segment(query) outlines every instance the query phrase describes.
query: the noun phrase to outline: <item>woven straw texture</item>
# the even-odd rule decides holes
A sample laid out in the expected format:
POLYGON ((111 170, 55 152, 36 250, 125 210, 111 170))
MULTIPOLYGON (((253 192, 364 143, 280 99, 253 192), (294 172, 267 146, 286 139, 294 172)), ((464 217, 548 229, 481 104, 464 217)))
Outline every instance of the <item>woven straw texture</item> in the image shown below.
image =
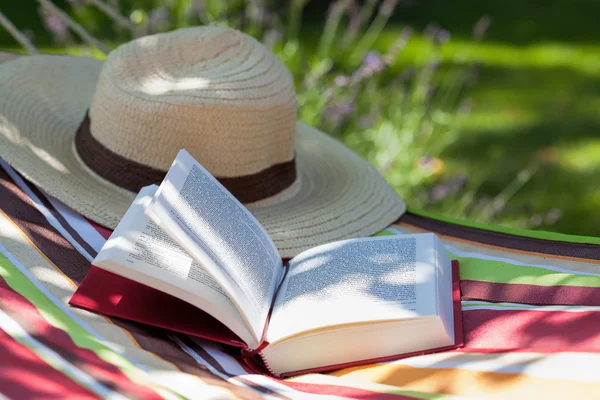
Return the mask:
POLYGON ((14 53, 4 52, 0 52, 0 63, 3 63, 17 58, 19 55, 14 53))
POLYGON ((198 27, 142 38, 124 45, 112 52, 106 62, 82 57, 42 55, 21 57, 0 66, 0 156, 34 183, 87 217, 103 225, 114 228, 136 195, 105 180, 82 163, 74 147, 74 135, 89 108, 92 121, 91 134, 105 146, 119 155, 152 167, 166 170, 180 149, 185 148, 215 176, 230 177, 251 174, 295 157, 299 177, 291 186, 275 196, 247 206, 267 230, 283 257, 291 257, 315 245, 346 238, 368 236, 388 226, 405 211, 405 204, 373 167, 334 139, 296 120, 295 95, 291 76, 283 64, 263 46, 247 35, 226 28, 198 27))
POLYGON ((110 53, 101 73, 90 111, 92 133, 104 146, 124 157, 161 170, 167 170, 180 149, 185 148, 217 177, 232 177, 256 173, 274 164, 291 160, 293 156, 296 115, 295 94, 292 77, 282 62, 255 39, 238 31, 216 27, 205 27, 198 36, 198 29, 183 29, 167 34, 148 36, 122 46, 110 53))

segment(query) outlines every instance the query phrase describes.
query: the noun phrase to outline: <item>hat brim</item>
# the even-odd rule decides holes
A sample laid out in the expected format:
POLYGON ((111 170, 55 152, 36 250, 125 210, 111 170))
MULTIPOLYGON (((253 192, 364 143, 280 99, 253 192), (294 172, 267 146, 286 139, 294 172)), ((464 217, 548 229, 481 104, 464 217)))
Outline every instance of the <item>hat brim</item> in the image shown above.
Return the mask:
MULTIPOLYGON (((115 228, 136 195, 105 180, 92 171, 81 161, 74 147, 74 135, 91 103, 97 80, 103 63, 98 60, 82 57, 41 55, 25 57, 0 65, 0 156, 30 181, 88 218, 110 228, 115 228)), ((385 228, 399 218, 405 211, 405 203, 385 181, 375 168, 336 140, 298 121, 295 145, 298 179, 291 187, 274 197, 260 202, 246 205, 265 228, 283 257, 292 257, 302 251, 320 244, 346 238, 369 236, 385 228)))

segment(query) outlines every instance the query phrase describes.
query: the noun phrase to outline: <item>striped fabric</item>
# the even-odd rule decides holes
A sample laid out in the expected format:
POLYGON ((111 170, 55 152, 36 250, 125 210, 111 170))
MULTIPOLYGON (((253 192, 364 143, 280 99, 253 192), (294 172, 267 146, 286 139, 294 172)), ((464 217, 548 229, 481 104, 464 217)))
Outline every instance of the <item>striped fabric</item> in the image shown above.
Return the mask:
POLYGON ((102 317, 67 305, 69 299, 110 232, 94 225, 25 181, 7 165, 0 161, 0 348, 5 358, 0 374, 0 398, 130 398, 275 399, 348 398, 373 399, 526 398, 600 398, 600 292, 600 242, 593 238, 537 238, 465 226, 408 213, 396 224, 380 234, 390 235, 434 230, 441 236, 453 258, 460 260, 466 347, 460 350, 341 370, 326 374, 311 374, 284 380, 247 373, 235 359, 216 344, 116 319, 102 317))

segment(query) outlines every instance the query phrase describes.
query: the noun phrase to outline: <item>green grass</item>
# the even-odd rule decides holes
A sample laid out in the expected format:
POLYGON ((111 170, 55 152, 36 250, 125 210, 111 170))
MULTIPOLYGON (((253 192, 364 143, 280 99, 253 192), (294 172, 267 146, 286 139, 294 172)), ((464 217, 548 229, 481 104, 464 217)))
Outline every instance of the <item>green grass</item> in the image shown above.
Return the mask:
MULTIPOLYGON (((435 21, 452 33, 452 39, 442 50, 444 62, 453 63, 462 58, 482 61, 484 65, 478 84, 471 92, 474 105, 473 112, 461 128, 460 138, 445 150, 442 156, 451 172, 465 171, 473 182, 483 182, 478 191, 480 195, 494 196, 513 182, 515 176, 528 166, 537 153, 544 149, 551 160, 541 166, 528 182, 513 195, 505 212, 495 218, 494 222, 510 226, 524 225, 532 214, 541 214, 554 207, 562 211, 563 217, 554 225, 543 224, 538 227, 565 233, 600 236, 600 109, 600 25, 595 17, 600 14, 600 3, 592 1, 519 1, 485 2, 468 0, 457 2, 429 2, 408 10, 402 17, 422 27, 429 21, 435 21), (493 19, 486 39, 474 48, 470 30, 474 19, 485 13, 493 19)), ((457 204, 446 200, 429 208, 451 216, 457 204)), ((394 27, 384 34, 383 41, 391 41, 394 36, 394 27)), ((419 42, 406 49, 416 54, 419 50, 419 42)))

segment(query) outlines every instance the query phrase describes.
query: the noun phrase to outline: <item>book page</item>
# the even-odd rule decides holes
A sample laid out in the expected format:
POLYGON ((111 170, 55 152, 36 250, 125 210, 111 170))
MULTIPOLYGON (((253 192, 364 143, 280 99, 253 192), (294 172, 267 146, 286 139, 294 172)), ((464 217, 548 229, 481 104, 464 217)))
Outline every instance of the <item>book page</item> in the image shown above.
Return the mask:
POLYGON ((257 338, 261 338, 274 293, 283 273, 283 265, 278 252, 265 230, 249 211, 222 186, 218 181, 184 150, 181 150, 147 210, 148 215, 192 256, 216 280, 236 306, 257 338))
POLYGON ((240 313, 225 292, 206 270, 202 267, 150 219, 143 211, 149 205, 158 187, 154 185, 142 189, 103 248, 93 262, 94 265, 172 295, 197 306, 222 322, 247 343, 256 343, 240 313))
POLYGON ((346 240, 323 245, 304 252, 291 260, 288 275, 284 281, 277 297, 267 336, 269 342, 273 343, 286 337, 331 326, 437 315, 436 267, 437 263, 437 248, 434 244, 435 235, 421 234, 402 237, 383 237, 346 240))

